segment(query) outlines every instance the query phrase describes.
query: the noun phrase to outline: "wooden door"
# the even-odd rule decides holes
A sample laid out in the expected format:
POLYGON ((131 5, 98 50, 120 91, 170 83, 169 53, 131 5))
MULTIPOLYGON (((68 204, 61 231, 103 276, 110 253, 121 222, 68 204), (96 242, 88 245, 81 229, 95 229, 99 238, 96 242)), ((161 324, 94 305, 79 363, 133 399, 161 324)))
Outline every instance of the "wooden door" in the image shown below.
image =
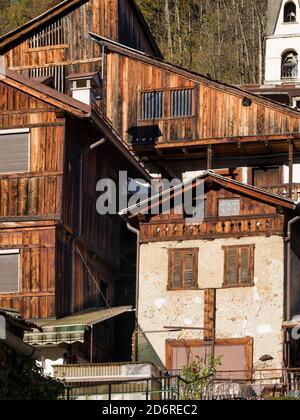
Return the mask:
POLYGON ((264 168, 254 169, 253 172, 253 185, 260 188, 272 186, 276 186, 281 185, 281 172, 280 167, 274 167, 272 168, 264 168))

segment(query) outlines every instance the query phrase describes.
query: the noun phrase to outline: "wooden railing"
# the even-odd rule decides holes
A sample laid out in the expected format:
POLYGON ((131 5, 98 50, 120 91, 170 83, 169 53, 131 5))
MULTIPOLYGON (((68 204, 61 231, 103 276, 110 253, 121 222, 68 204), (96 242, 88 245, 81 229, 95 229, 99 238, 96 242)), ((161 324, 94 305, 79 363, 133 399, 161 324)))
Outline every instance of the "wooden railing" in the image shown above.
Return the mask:
POLYGON ((291 185, 287 184, 276 185, 262 188, 269 192, 274 194, 281 195, 284 197, 294 199, 292 200, 296 201, 300 200, 300 185, 299 183, 296 183, 291 185))

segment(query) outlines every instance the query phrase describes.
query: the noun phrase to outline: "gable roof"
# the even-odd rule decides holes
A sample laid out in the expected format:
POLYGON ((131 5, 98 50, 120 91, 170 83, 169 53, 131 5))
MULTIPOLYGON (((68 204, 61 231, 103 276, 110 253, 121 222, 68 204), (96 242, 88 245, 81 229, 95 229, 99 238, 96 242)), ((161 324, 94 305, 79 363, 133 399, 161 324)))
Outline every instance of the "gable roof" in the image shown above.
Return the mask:
MULTIPOLYGON (((0 51, 5 52, 17 43, 29 37, 31 33, 37 30, 42 26, 50 22, 56 18, 66 14, 76 8, 89 1, 90 0, 65 0, 50 9, 19 27, 0 37, 0 51)), ((144 29, 146 37, 152 46, 153 50, 158 57, 163 57, 157 43, 152 34, 148 24, 135 0, 127 0, 135 12, 136 16, 144 29)))
POLYGON ((140 203, 123 210, 119 214, 123 216, 130 214, 137 210, 141 213, 150 210, 153 206, 157 207, 157 200, 159 200, 163 203, 171 197, 172 198, 182 194, 182 191, 187 191, 195 188, 196 182, 201 180, 207 183, 213 183, 238 194, 240 194, 272 206, 281 207, 285 209, 294 211, 299 208, 299 203, 283 196, 271 193, 259 188, 233 180, 217 174, 213 171, 207 171, 191 180, 182 183, 147 199, 140 203))
POLYGON ((74 99, 71 97, 39 82, 33 80, 14 71, 5 68, 5 74, 0 74, 0 82, 17 89, 32 96, 33 97, 50 105, 58 108, 78 118, 88 120, 104 133, 106 137, 126 158, 137 170, 141 174, 149 181, 151 178, 143 163, 112 127, 112 123, 102 112, 98 106, 92 107, 74 99))
POLYGON ((226 84, 222 82, 216 81, 208 77, 168 62, 162 59, 156 58, 145 53, 134 49, 99 35, 89 32, 91 38, 107 48, 107 50, 136 60, 152 66, 160 68, 171 73, 174 73, 188 79, 211 87, 224 92, 244 98, 248 98, 256 103, 279 111, 300 119, 300 112, 270 99, 268 99, 250 92, 240 87, 226 84))

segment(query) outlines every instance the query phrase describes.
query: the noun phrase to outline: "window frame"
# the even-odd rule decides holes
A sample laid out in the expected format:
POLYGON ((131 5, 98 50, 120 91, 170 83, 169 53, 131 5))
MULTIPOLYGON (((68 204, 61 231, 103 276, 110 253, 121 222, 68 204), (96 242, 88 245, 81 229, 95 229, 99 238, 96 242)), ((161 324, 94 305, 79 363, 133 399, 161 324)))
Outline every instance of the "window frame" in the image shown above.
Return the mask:
POLYGON ((223 219, 232 218, 241 217, 241 197, 219 197, 217 203, 217 216, 219 219, 223 219), (239 214, 237 215, 231 215, 221 216, 220 213, 220 202, 222 201, 239 201, 240 208, 239 209, 239 214))
POLYGON ((2 173, 0 169, 0 177, 5 175, 18 174, 27 174, 31 172, 31 131, 28 127, 23 129, 0 129, 0 142, 1 140, 1 136, 3 135, 7 135, 28 134, 28 157, 27 155, 28 161, 27 170, 21 171, 17 171, 3 172, 2 173))
POLYGON ((148 89, 150 90, 145 89, 139 90, 137 103, 138 105, 138 111, 139 121, 145 122, 154 121, 172 120, 176 120, 185 119, 183 120, 193 119, 196 117, 195 108, 195 87, 189 87, 186 86, 182 87, 178 87, 155 89, 148 89), (191 90, 191 95, 192 102, 191 111, 191 115, 187 116, 172 116, 172 92, 181 90, 191 90), (162 118, 144 118, 144 109, 143 94, 153 93, 156 92, 162 92, 162 118))
POLYGON ((193 118, 195 117, 195 113, 194 102, 195 102, 194 97, 194 87, 176 87, 178 88, 174 88, 170 89, 169 94, 169 104, 170 116, 169 114, 170 119, 174 120, 179 119, 186 119, 193 118), (177 91, 191 91, 191 114, 189 115, 183 116, 185 115, 174 116, 173 114, 173 110, 172 93, 177 91))
POLYGON ((158 121, 164 119, 165 119, 165 102, 166 98, 165 91, 162 87, 162 89, 145 90, 141 90, 139 96, 140 101, 139 102, 139 110, 140 120, 143 121, 158 121), (145 118, 144 115, 144 95, 149 94, 153 94, 155 93, 161 93, 162 95, 162 104, 161 109, 162 117, 156 118, 158 117, 150 118, 145 118))
POLYGON ((241 288, 254 287, 255 285, 254 281, 255 267, 255 248, 256 248, 255 244, 244 244, 246 245, 240 244, 242 245, 223 246, 222 249, 224 252, 224 266, 223 283, 222 288, 241 288), (230 284, 228 280, 228 270, 229 262, 228 257, 229 251, 233 250, 240 251, 238 255, 238 283, 234 284, 230 284), (248 263, 249 275, 249 279, 250 279, 249 283, 242 283, 241 272, 241 249, 247 249, 249 253, 250 258, 248 263))
POLYGON ((168 282, 167 289, 168 291, 199 290, 198 273, 199 252, 199 248, 173 248, 168 250, 168 282), (190 253, 193 255, 192 270, 192 287, 187 287, 184 282, 183 263, 185 254, 187 254, 190 253), (181 273, 180 286, 175 288, 173 279, 174 277, 174 261, 176 252, 181 254, 181 263, 182 269, 181 273))
POLYGON ((0 296, 6 296, 18 294, 21 292, 21 271, 20 273, 21 265, 21 254, 20 249, 9 249, 5 250, 0 250, 0 257, 6 255, 16 255, 18 256, 17 261, 17 267, 18 277, 17 282, 18 282, 17 286, 18 286, 16 291, 12 292, 1 292, 0 290, 0 296))

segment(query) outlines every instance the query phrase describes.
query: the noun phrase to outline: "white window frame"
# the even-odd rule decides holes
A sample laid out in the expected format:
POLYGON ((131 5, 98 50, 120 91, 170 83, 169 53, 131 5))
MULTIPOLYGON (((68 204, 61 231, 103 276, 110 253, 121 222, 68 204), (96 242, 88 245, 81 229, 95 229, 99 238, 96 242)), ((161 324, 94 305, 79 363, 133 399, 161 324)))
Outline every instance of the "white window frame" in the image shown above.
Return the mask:
MULTIPOLYGON (((23 128, 21 129, 3 129, 5 130, 0 129, 0 138, 1 136, 1 135, 20 134, 28 134, 28 165, 27 170, 19 172, 17 172, 18 173, 30 173, 31 163, 31 158, 30 160, 31 154, 31 130, 28 128, 23 128)), ((7 175, 16 173, 16 172, 0 172, 0 178, 1 176, 2 175, 7 175)))

